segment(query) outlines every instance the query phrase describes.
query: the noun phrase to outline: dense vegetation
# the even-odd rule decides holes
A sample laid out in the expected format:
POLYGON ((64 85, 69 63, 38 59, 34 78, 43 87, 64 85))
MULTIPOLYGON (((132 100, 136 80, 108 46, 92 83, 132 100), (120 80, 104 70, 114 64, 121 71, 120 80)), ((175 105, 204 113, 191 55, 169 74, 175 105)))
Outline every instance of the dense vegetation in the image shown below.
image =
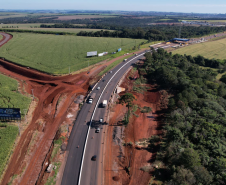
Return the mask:
POLYGON ((190 56, 173 55, 160 48, 156 53, 153 49, 153 54, 147 53, 145 62, 143 67, 139 69, 141 74, 145 74, 147 78, 150 82, 159 84, 159 87, 167 90, 172 95, 169 99, 168 111, 165 115, 165 122, 163 139, 158 149, 157 160, 164 161, 164 165, 161 169, 156 169, 155 177, 165 181, 165 184, 172 185, 191 185, 224 184, 226 181, 226 84, 215 80, 217 73, 209 68, 202 68, 198 65, 216 67, 220 65, 219 63, 203 62, 202 57, 194 58, 190 56))
POLYGON ((1 173, 0 177, 3 173, 3 171, 11 153, 12 147, 13 149, 13 145, 18 134, 18 127, 16 126, 5 124, 4 124, 0 122, 0 175, 1 173))
MULTIPOLYGON (((88 32, 84 31, 79 32, 77 35, 81 36, 102 37, 111 37, 132 38, 143 38, 145 39, 154 41, 159 40, 169 40, 178 36, 179 27, 177 26, 163 26, 158 25, 160 26, 151 26, 148 28, 140 28, 140 27, 132 29, 125 28, 125 29, 114 31, 113 32, 107 31, 88 32)), ((185 38, 200 37, 204 35, 207 35, 220 32, 225 31, 225 27, 206 27, 202 26, 198 27, 187 26, 183 26, 181 30, 181 36, 185 38)))

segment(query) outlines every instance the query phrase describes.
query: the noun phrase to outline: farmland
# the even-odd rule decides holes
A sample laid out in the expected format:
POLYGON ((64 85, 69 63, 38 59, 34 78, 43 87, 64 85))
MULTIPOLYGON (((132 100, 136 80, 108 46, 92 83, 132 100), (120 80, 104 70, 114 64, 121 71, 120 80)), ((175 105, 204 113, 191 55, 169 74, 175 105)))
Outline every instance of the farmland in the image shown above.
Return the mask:
POLYGON ((18 127, 16 126, 5 124, 4 124, 0 122, 0 136, 1 140, 0 155, 0 177, 3 173, 3 171, 12 151, 15 140, 18 134, 18 127))
POLYGON ((86 67, 89 65, 95 64, 105 59, 114 57, 114 55, 107 55, 103 57, 96 57, 86 58, 86 52, 91 51, 96 51, 99 53, 106 51, 110 53, 116 51, 120 46, 123 50, 128 50, 136 44, 147 41, 143 39, 131 39, 92 37, 83 37, 68 35, 47 35, 43 34, 21 33, 13 33, 13 38, 7 44, 0 48, 0 56, 5 58, 16 63, 36 69, 42 71, 53 74, 63 74, 68 73, 68 69, 70 65, 71 71, 76 71, 86 67))
MULTIPOLYGON (((75 34, 81 31, 85 31, 89 32, 92 31, 94 32, 103 30, 106 31, 103 29, 95 29, 79 28, 40 28, 41 23, 34 23, 32 24, 3 24, 1 25, 0 23, 0 28, 1 28, 5 29, 4 28, 8 30, 8 29, 12 29, 27 30, 44 31, 53 31, 60 32, 75 33, 75 34)), ((49 25, 53 25, 51 24, 46 24, 49 25)), ((76 25, 80 25, 78 24, 73 24, 76 25)), ((107 30, 110 31, 112 30, 107 30)))
POLYGON ((185 20, 187 21, 191 21, 196 22, 194 21, 199 22, 211 22, 212 23, 219 22, 223 23, 221 22, 225 23, 226 21, 226 20, 219 20, 221 19, 217 20, 200 20, 194 19, 196 20, 185 20))
POLYGON ((213 41, 201 43, 185 47, 175 50, 171 53, 175 54, 177 54, 175 53, 184 55, 183 54, 195 56, 200 55, 204 56, 204 57, 212 59, 212 58, 219 59, 226 59, 226 38, 222 39, 221 39, 213 41))
POLYGON ((23 95, 18 92, 18 85, 17 81, 13 79, 0 74, 0 107, 11 108, 20 108, 21 110, 28 109, 28 107, 30 103, 30 99, 27 97, 23 95))

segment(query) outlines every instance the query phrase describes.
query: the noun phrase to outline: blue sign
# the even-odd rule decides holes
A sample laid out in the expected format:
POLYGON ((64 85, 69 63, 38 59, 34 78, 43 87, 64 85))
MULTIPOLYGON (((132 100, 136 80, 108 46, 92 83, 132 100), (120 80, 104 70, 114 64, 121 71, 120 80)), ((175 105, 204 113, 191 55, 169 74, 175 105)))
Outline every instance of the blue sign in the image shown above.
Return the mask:
POLYGON ((21 119, 20 109, 18 108, 0 108, 0 120, 8 120, 21 119))
POLYGON ((121 48, 119 48, 118 51, 119 53, 121 50, 121 48))

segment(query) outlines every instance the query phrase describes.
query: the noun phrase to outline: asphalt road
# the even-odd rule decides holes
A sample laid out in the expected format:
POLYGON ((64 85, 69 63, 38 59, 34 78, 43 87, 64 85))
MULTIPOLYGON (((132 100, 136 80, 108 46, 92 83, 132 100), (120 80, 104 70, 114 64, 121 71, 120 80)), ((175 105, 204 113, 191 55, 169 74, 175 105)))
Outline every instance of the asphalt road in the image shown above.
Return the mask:
MULTIPOLYGON (((92 104, 85 103, 82 108, 73 127, 72 132, 69 139, 69 143, 67 149, 69 152, 61 184, 64 185, 73 185, 77 184, 84 185, 98 185, 102 184, 103 176, 103 145, 105 130, 107 126, 105 120, 106 122, 106 115, 107 107, 104 108, 100 105, 103 100, 109 100, 118 82, 128 69, 132 65, 137 62, 144 57, 145 52, 141 52, 138 56, 133 56, 127 59, 127 61, 121 63, 112 70, 112 73, 107 73, 98 83, 93 90, 91 94, 96 92, 96 96, 92 104), (95 155, 97 156, 97 160, 92 162, 91 158, 95 155), (100 133, 96 133, 95 131, 97 127, 101 128, 100 133), (103 123, 99 122, 100 118, 103 118, 103 123), (92 117, 92 122, 91 127, 89 127, 91 119, 92 117), (87 144, 86 141, 87 132, 89 133, 87 139, 87 144), (84 154, 83 158, 83 150, 85 146, 84 154), (100 87, 99 91, 96 87, 100 87), (81 175, 79 174, 81 169, 81 175)), ((155 45, 152 47, 171 47, 171 44, 167 45, 159 44, 160 45, 155 45)))

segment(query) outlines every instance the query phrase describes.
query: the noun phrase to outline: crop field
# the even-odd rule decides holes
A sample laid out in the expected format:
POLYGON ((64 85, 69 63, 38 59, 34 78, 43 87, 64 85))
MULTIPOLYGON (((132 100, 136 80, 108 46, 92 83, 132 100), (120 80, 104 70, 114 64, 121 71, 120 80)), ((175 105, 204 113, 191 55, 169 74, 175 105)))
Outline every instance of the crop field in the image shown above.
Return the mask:
POLYGON ((0 122, 0 137, 1 141, 0 154, 0 178, 5 167, 7 162, 9 159, 11 152, 12 151, 15 140, 18 134, 18 127, 16 126, 5 124, 4 124, 0 122))
POLYGON ((16 63, 36 69, 42 71, 53 74, 64 74, 68 73, 69 66, 72 71, 76 71, 86 67, 89 65, 95 64, 108 58, 113 58, 115 55, 111 54, 101 57, 86 57, 88 51, 97 51, 98 53, 107 52, 115 52, 118 48, 122 48, 123 51, 128 50, 136 44, 147 41, 143 39, 112 38, 92 37, 83 37, 68 35, 47 35, 43 34, 21 33, 13 33, 13 38, 7 44, 3 45, 0 49, 0 56, 5 58, 16 63))
MULTIPOLYGON (((11 108, 20 108, 21 110, 28 109, 29 105, 31 101, 29 98, 19 93, 17 89, 18 89, 18 85, 17 81, 13 79, 0 74, 0 107, 11 108)), ((21 115, 23 112, 24 111, 21 111, 21 115)))
MULTIPOLYGON (((41 23, 35 23, 31 24, 0 24, 0 28, 4 29, 4 28, 8 30, 9 29, 14 29, 27 30, 44 31, 51 31, 62 32, 75 33, 75 34, 81 31, 85 31, 89 32, 92 31, 94 32, 104 30, 105 32, 105 29, 95 29, 79 28, 40 28, 41 23)), ((46 24, 49 25, 54 25, 52 24, 46 24)), ((109 31, 113 31, 111 30, 106 30, 109 31)), ((76 25, 75 23, 74 25, 76 25)))
POLYGON ((212 59, 212 58, 219 59, 226 59, 226 38, 222 39, 217 40, 192 45, 178 49, 175 50, 171 53, 175 54, 177 54, 175 53, 184 55, 183 54, 195 56, 200 55, 204 56, 204 57, 212 59))
POLYGON ((185 20, 188 21, 201 22, 213 22, 211 23, 218 22, 226 22, 226 20, 185 20))

